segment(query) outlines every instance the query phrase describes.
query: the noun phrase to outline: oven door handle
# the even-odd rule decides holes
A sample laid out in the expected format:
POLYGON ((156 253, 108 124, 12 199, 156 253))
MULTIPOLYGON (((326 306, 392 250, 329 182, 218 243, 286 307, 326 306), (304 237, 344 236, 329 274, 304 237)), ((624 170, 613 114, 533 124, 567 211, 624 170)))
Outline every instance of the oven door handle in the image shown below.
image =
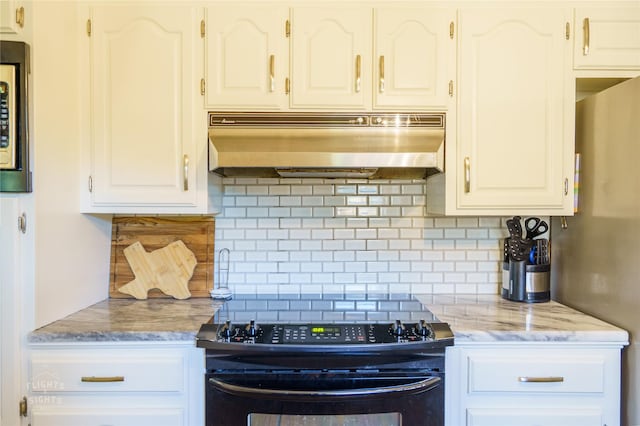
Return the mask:
POLYGON ((421 392, 428 391, 437 387, 441 381, 440 377, 434 376, 415 382, 407 384, 388 386, 351 389, 323 390, 318 391, 312 390, 294 390, 272 389, 248 387, 229 383, 213 378, 209 378, 209 383, 213 385, 217 388, 228 393, 237 394, 239 393, 273 397, 273 396, 290 397, 348 397, 361 396, 382 395, 395 393, 416 392, 421 392))

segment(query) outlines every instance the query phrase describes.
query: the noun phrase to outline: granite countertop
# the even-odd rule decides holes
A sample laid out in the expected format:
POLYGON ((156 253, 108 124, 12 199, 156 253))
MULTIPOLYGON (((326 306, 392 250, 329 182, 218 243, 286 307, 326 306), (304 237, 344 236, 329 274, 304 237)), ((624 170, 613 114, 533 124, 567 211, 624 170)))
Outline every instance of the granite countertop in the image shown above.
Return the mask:
POLYGON ((624 330, 564 305, 553 301, 541 303, 522 303, 508 301, 497 295, 430 295, 418 297, 429 308, 439 320, 448 323, 453 331, 457 342, 491 342, 502 341, 519 342, 523 341, 530 342, 614 342, 628 344, 628 333, 624 330))
MULTIPOLYGON (((506 301, 497 295, 422 295, 416 297, 431 310, 439 320, 450 324, 457 342, 542 342, 546 341, 561 342, 615 342, 623 344, 628 343, 628 332, 556 302, 529 304, 506 301)), ((29 343, 70 342, 143 341, 194 341, 201 324, 208 322, 222 303, 208 298, 193 298, 188 300, 160 299, 139 300, 129 299, 108 299, 31 332, 28 338, 29 343)))
POLYGON ((206 298, 194 298, 183 300, 158 298, 145 300, 127 299, 107 299, 31 332, 28 337, 29 343, 70 342, 142 341, 195 341, 195 336, 202 324, 209 321, 222 302, 206 298))

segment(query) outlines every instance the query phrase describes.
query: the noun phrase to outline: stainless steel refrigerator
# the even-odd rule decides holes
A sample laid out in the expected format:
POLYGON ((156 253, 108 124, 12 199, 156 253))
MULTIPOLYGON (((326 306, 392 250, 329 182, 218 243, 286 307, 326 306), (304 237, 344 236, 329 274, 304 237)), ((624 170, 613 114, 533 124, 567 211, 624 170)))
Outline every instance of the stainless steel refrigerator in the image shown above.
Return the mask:
POLYGON ((553 299, 599 318, 627 330, 630 335, 630 345, 623 350, 622 420, 625 426, 640 426, 640 77, 624 82, 579 101, 576 108, 576 152, 580 153, 580 172, 577 215, 567 218, 567 229, 562 229, 561 218, 552 218, 552 271, 551 286, 553 299))

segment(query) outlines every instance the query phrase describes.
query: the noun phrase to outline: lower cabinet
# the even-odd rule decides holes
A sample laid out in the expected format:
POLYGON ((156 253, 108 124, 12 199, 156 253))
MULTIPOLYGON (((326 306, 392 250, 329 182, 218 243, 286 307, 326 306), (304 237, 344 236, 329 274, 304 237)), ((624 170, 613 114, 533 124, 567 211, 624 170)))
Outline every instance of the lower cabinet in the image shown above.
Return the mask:
POLYGON ((204 424, 204 401, 203 381, 204 373, 204 353, 190 342, 182 344, 151 343, 145 344, 125 344, 111 342, 102 344, 43 344, 33 345, 30 352, 29 391, 31 426, 186 426, 204 424))
POLYGON ((448 426, 574 426, 612 426, 620 424, 620 388, 621 372, 620 368, 621 346, 613 344, 609 346, 544 342, 520 344, 497 342, 493 344, 456 345, 447 351, 447 373, 446 422, 448 426))

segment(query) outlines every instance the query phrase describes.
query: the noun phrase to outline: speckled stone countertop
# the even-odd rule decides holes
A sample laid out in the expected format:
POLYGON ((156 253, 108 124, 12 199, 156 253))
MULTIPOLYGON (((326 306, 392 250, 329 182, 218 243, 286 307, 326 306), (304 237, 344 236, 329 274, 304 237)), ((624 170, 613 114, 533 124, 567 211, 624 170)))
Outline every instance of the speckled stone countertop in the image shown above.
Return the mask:
POLYGON ((30 333, 28 339, 30 343, 67 342, 145 341, 195 341, 195 336, 201 325, 209 320, 222 303, 208 298, 194 298, 186 300, 162 299, 158 298, 145 300, 123 299, 107 299, 36 330, 30 333))
MULTIPOLYGON (((449 323, 455 335, 456 342, 614 342, 624 344, 628 343, 628 332, 556 302, 529 304, 506 301, 497 295, 421 295, 416 297, 431 310, 440 321, 449 323)), ((209 320, 222 303, 208 298, 193 298, 188 300, 160 299, 139 300, 127 299, 107 299, 62 319, 31 332, 29 336, 29 343, 135 341, 195 341, 195 336, 201 325, 209 320)))
POLYGON ((456 342, 546 342, 614 342, 624 344, 628 344, 628 333, 624 330, 554 301, 528 304, 508 301, 497 295, 430 295, 417 297, 426 304, 439 320, 449 324, 454 333, 456 342))

